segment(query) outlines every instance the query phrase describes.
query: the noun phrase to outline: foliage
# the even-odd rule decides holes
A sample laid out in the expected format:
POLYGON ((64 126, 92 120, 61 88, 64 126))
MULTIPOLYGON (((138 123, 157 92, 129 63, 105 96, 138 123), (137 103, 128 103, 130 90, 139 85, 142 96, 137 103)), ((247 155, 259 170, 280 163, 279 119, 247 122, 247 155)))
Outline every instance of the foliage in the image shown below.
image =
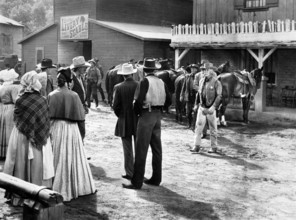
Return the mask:
POLYGON ((24 25, 25 27, 24 34, 27 35, 33 32, 42 28, 48 24, 53 23, 53 0, 0 0, 0 13, 4 16, 12 19, 24 25))

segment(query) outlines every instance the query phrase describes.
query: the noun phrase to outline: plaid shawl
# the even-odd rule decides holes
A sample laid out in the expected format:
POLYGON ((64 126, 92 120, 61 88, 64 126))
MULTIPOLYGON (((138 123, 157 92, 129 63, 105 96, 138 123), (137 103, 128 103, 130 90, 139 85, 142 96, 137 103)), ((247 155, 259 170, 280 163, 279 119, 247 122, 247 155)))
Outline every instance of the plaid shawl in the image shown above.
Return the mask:
POLYGON ((45 98, 41 96, 39 92, 34 92, 32 93, 24 93, 16 100, 14 112, 14 120, 19 131, 25 135, 29 139, 33 146, 38 149, 42 149, 42 146, 45 145, 49 136, 50 125, 48 104, 45 98))

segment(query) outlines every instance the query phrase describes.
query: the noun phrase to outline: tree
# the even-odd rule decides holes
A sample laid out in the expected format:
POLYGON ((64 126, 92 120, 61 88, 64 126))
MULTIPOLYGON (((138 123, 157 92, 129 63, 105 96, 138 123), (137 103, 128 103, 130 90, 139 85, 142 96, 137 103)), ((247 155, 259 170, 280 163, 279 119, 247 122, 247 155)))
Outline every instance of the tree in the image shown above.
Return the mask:
POLYGON ((26 35, 38 30, 39 29, 52 22, 53 22, 53 0, 2 0, 0 3, 0 11, 2 15, 10 18, 14 20, 19 22, 25 26, 24 33, 26 35))

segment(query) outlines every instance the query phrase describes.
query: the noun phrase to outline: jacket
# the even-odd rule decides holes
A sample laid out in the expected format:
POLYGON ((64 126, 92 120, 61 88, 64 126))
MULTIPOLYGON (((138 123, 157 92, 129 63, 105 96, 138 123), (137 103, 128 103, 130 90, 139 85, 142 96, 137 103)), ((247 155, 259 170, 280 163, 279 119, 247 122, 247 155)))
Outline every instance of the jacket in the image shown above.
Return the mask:
POLYGON ((202 107, 209 108, 213 105, 214 105, 216 109, 219 105, 222 97, 222 87, 221 82, 216 78, 218 77, 211 77, 211 78, 208 82, 204 76, 200 81, 199 86, 199 93, 197 97, 202 107))
POLYGON ((136 134, 137 121, 137 117, 133 109, 133 100, 135 91, 138 85, 138 82, 134 81, 131 77, 125 80, 125 81, 118 84, 114 87, 113 102, 113 108, 114 112, 118 118, 115 129, 115 135, 121 137, 126 137, 131 136, 136 134))

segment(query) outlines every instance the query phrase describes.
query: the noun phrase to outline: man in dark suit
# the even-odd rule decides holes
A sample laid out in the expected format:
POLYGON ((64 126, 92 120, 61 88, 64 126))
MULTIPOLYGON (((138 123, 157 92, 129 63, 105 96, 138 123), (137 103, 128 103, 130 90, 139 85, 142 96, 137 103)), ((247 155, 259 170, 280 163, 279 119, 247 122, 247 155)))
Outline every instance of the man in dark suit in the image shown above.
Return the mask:
POLYGON ((155 59, 149 58, 144 59, 143 69, 146 75, 144 79, 140 81, 139 85, 136 90, 135 95, 134 109, 137 115, 139 115, 137 127, 136 138, 134 173, 129 185, 123 183, 123 187, 129 189, 141 189, 143 182, 150 185, 159 186, 162 180, 162 154, 161 131, 161 112, 163 107, 168 107, 171 103, 171 97, 167 87, 162 80, 157 77, 154 72, 161 67, 156 63, 155 59), (151 146, 152 154, 152 175, 150 179, 144 179, 146 161, 149 145, 151 146))
POLYGON ((42 87, 40 91, 41 95, 47 97, 47 96, 50 92, 54 90, 53 81, 53 79, 50 74, 51 69, 56 68, 57 67, 52 64, 52 60, 47 58, 44 58, 41 62, 40 67, 41 71, 42 72, 38 73, 38 78, 39 80, 42 85, 42 87))
POLYGON ((133 139, 135 144, 135 140, 137 121, 137 117, 133 109, 133 102, 134 94, 138 84, 133 78, 132 74, 137 72, 137 69, 134 69, 132 64, 126 64, 128 63, 122 65, 122 69, 116 73, 124 76, 124 82, 117 84, 114 88, 113 108, 114 112, 118 118, 117 123, 115 129, 115 135, 121 137, 122 141, 124 157, 124 161, 125 175, 122 175, 122 177, 127 179, 131 179, 133 175, 134 156, 133 155, 133 139))
MULTIPOLYGON (((88 109, 85 102, 86 97, 84 79, 83 81, 83 76, 88 66, 89 68, 90 66, 90 64, 86 62, 84 57, 83 56, 73 57, 73 62, 70 67, 72 69, 73 75, 73 85, 71 89, 78 94, 79 97, 85 109, 85 112, 88 113, 88 109)), ((85 123, 84 121, 80 123, 78 123, 78 125, 83 140, 85 136, 85 123)))

